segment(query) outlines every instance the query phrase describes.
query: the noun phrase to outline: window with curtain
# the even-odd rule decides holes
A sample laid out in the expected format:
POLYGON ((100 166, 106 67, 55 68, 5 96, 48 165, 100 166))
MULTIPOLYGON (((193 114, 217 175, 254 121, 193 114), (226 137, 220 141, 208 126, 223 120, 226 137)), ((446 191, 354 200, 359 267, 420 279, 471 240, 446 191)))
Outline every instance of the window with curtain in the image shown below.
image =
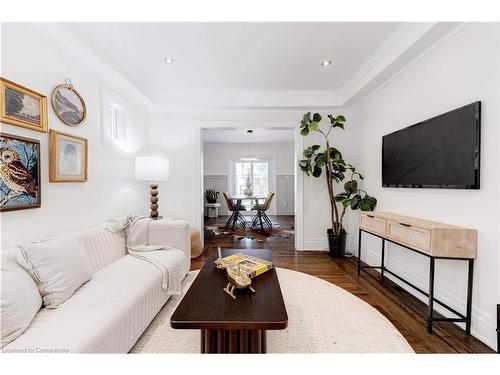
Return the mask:
POLYGON ((235 161, 233 164, 233 185, 234 193, 238 195, 243 195, 245 190, 247 177, 251 178, 254 195, 265 197, 269 192, 270 188, 269 184, 270 176, 270 163, 267 161, 235 161))

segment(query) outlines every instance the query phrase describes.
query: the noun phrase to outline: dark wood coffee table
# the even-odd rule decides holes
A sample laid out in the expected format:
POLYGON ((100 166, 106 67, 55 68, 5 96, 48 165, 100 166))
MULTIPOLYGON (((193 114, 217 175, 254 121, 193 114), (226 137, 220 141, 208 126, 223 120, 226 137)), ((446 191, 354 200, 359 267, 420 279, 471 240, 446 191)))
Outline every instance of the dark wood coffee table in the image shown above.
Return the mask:
MULTIPOLYGON (((275 268, 253 279, 254 294, 246 290, 235 292, 237 296, 236 300, 223 291, 228 282, 226 271, 215 268, 214 263, 217 257, 217 251, 213 251, 186 294, 173 314, 170 321, 171 327, 177 329, 199 329, 201 333, 201 353, 266 353, 266 330, 281 330, 287 328, 288 318, 275 268)), ((272 256, 269 250, 226 249, 221 252, 223 257, 240 252, 272 261, 272 256)))

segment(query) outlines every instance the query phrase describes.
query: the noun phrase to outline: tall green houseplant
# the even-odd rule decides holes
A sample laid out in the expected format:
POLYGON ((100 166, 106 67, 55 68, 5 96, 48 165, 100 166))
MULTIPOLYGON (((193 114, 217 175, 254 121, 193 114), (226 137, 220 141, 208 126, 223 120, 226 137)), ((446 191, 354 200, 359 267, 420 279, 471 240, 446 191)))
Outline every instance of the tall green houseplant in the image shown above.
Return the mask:
POLYGON ((335 257, 340 258, 344 257, 345 253, 346 232, 343 226, 344 217, 347 209, 366 211, 373 211, 377 203, 376 198, 369 196, 366 191, 359 188, 359 182, 363 177, 354 166, 346 162, 343 158, 341 152, 330 144, 333 129, 338 128, 344 130, 346 120, 343 115, 335 116, 328 114, 329 123, 327 127, 321 127, 322 116, 318 113, 314 113, 311 119, 311 111, 303 116, 300 127, 301 136, 307 136, 312 133, 319 133, 324 139, 324 146, 315 144, 303 150, 304 159, 299 161, 299 168, 308 175, 319 179, 323 174, 326 181, 329 196, 331 227, 327 232, 329 242, 330 254, 335 257), (334 183, 340 184, 344 181, 340 192, 335 192, 336 187, 334 183))

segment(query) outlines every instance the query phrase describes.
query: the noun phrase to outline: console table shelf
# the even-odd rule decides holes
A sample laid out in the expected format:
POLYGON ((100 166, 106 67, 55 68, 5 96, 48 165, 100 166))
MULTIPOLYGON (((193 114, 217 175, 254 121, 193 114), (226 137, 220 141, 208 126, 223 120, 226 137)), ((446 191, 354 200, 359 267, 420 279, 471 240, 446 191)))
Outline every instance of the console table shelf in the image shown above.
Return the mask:
MULTIPOLYGON (((456 322, 464 322, 466 326, 466 334, 470 336, 474 261, 477 250, 477 230, 389 213, 377 212, 360 213, 358 248, 358 275, 367 268, 380 270, 381 275, 380 280, 384 281, 384 272, 403 282, 428 298, 428 332, 432 334, 433 322, 437 321, 456 322), (465 315, 452 308, 434 297, 435 260, 444 259, 468 262, 467 302, 465 315), (429 287, 426 291, 411 283, 387 268, 385 264, 385 241, 396 244, 406 249, 423 255, 429 258, 429 287), (381 261, 381 266, 362 266, 361 261, 362 235, 363 232, 382 238, 381 261), (434 303, 441 305, 459 318, 434 318, 434 303)), ((372 275, 365 271, 367 275, 372 275)))

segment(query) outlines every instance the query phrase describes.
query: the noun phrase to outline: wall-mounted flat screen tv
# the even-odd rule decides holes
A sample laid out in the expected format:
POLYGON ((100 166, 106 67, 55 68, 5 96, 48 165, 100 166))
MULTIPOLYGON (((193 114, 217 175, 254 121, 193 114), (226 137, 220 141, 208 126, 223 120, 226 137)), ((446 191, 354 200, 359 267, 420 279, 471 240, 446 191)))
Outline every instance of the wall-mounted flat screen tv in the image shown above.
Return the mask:
POLYGON ((480 122, 481 102, 478 101, 397 131, 383 136, 382 145, 382 179, 383 187, 416 188, 480 189, 480 122))

